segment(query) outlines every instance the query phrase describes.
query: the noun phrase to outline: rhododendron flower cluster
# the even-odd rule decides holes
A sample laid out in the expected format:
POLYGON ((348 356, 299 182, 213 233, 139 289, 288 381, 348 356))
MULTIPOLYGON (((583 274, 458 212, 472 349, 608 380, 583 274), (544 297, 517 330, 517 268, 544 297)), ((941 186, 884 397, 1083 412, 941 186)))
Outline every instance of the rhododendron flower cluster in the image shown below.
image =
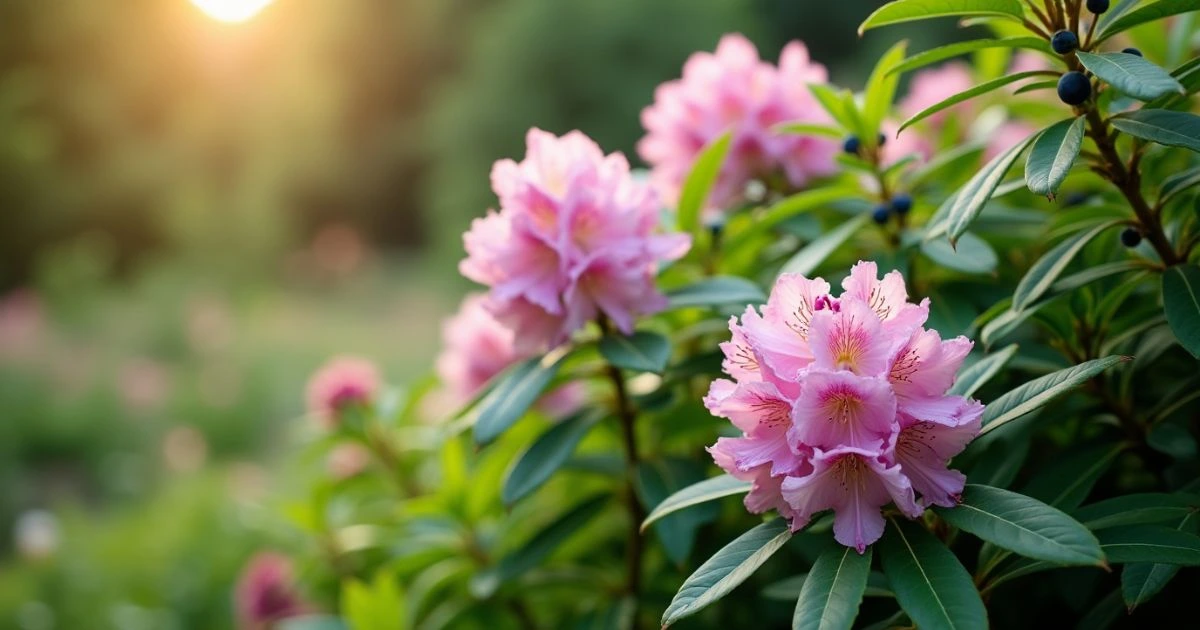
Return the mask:
POLYGON ((721 438, 709 449, 717 464, 734 476, 754 483, 744 503, 754 513, 776 508, 798 531, 817 513, 831 508, 835 513, 834 531, 837 541, 861 552, 882 535, 885 522, 880 509, 890 501, 904 514, 915 518, 929 505, 955 506, 966 481, 964 475, 947 467, 950 458, 962 451, 979 432, 983 407, 978 401, 945 394, 973 343, 962 336, 943 341, 935 330, 924 329, 929 302, 909 303, 903 278, 894 270, 879 280, 874 262, 859 262, 843 282, 841 295, 835 297, 825 279, 782 274, 760 314, 753 306, 730 321, 732 340, 722 345, 725 371, 733 378, 714 381, 704 403, 714 415, 728 419, 744 433, 741 437, 721 438))
POLYGON ((661 204, 650 187, 633 179, 626 157, 619 153, 605 155, 597 144, 577 130, 560 137, 533 128, 527 135, 527 152, 524 161, 500 160, 493 167, 491 178, 501 208, 475 220, 463 239, 469 256, 459 264, 463 276, 490 287, 486 307, 501 323, 513 330, 515 347, 521 352, 538 351, 563 342, 585 323, 603 314, 625 333, 632 332, 635 317, 665 309, 666 300, 653 283, 660 263, 682 257, 691 245, 688 235, 657 233, 661 204))
POLYGON ((725 209, 741 196, 748 181, 782 175, 793 188, 803 188, 812 178, 833 174, 837 169, 834 158, 838 150, 837 144, 827 139, 779 132, 774 126, 788 122, 829 123, 829 117, 809 91, 808 84, 827 82, 826 68, 810 60, 806 46, 795 40, 783 48, 778 67, 760 59, 756 47, 741 34, 728 34, 721 39, 714 53, 698 52, 686 61, 681 79, 661 84, 656 90, 654 103, 642 111, 642 122, 648 134, 638 144, 638 153, 653 169, 652 178, 669 203, 676 202, 683 183, 704 146, 727 131, 731 133, 730 148, 708 200, 710 207, 725 209))
POLYGON ((315 414, 320 422, 327 427, 337 426, 339 414, 345 409, 354 405, 366 405, 375 400, 381 386, 381 380, 378 370, 374 364, 362 358, 344 356, 334 358, 324 365, 310 378, 307 388, 307 399, 309 411, 315 414))
POLYGON ((234 592, 234 604, 238 620, 238 627, 242 630, 266 630, 281 620, 305 614, 314 609, 297 592, 291 561, 286 556, 271 552, 261 552, 252 557, 243 571, 234 592))

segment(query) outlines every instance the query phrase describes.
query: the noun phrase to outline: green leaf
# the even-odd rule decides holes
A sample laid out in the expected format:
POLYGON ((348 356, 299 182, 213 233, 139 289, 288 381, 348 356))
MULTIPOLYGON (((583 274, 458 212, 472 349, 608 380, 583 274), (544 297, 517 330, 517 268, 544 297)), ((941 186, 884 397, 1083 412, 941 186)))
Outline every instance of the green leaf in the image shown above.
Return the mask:
POLYGON ((835 127, 824 125, 802 122, 793 122, 789 123, 782 123, 772 127, 776 133, 809 136, 821 136, 840 139, 844 136, 843 131, 835 127))
POLYGON ((1013 91, 1013 95, 1020 95, 1042 90, 1055 89, 1058 82, 1053 80, 1048 81, 1040 81, 1028 83, 1017 88, 1013 91))
POLYGON ((661 623, 664 628, 720 599, 750 576, 792 536, 785 521, 779 518, 759 525, 743 534, 717 552, 687 578, 664 613, 661 623))
POLYGON ((343 581, 340 603, 341 610, 353 630, 395 630, 405 627, 405 601, 399 590, 395 577, 388 571, 379 571, 370 585, 354 579, 343 581))
POLYGON ((1176 146, 1200 152, 1200 116, 1186 112, 1155 109, 1143 109, 1119 115, 1110 119, 1113 126, 1118 130, 1136 137, 1168 146, 1176 146))
POLYGON ((800 250, 783 266, 781 273, 795 273, 808 276, 831 254, 857 231, 869 218, 868 214, 864 213, 848 220, 839 226, 827 232, 800 250))
POLYGON ((811 83, 807 85, 814 97, 827 113, 844 128, 851 132, 855 132, 855 122, 846 111, 845 103, 841 95, 831 86, 819 83, 811 83))
POLYGON ((800 192, 786 197, 766 208, 751 224, 728 240, 727 249, 732 250, 740 248, 745 243, 790 219, 812 210, 843 200, 856 193, 842 187, 830 185, 800 192))
POLYGON ((1171 93, 1184 93, 1184 87, 1164 69, 1140 56, 1121 52, 1095 54, 1077 50, 1076 55, 1080 62, 1097 77, 1123 93, 1146 102, 1171 93))
POLYGON ((699 154, 681 189, 677 213, 679 230, 689 233, 695 232, 699 227, 701 211, 718 176, 731 141, 731 134, 726 132, 711 141, 699 154))
POLYGON ((553 353, 542 357, 535 357, 517 364, 505 372, 485 398, 480 401, 478 415, 474 429, 475 442, 480 445, 490 443, 524 415, 527 410, 533 405, 557 373, 567 353, 553 353))
MULTIPOLYGON (((1096 44, 1112 36, 1144 23, 1155 21, 1169 16, 1196 10, 1197 8, 1195 0, 1160 0, 1154 3, 1143 6, 1112 21, 1105 26, 1096 39, 1096 44)), ((1134 0, 1125 0, 1131 4, 1134 0)))
POLYGON ((276 622, 274 627, 278 630, 348 630, 348 627, 344 621, 338 617, 330 615, 315 614, 284 619, 276 622))
POLYGON ((541 487, 552 475, 568 461, 581 440, 604 414, 592 410, 579 412, 553 426, 536 439, 530 447, 519 456, 505 479, 502 491, 502 497, 505 504, 510 505, 541 487))
MULTIPOLYGON (((642 460, 637 469, 637 490, 644 506, 648 508, 658 504, 672 493, 689 486, 703 475, 703 467, 690 460, 669 460, 642 460)), ((718 506, 714 504, 703 504, 684 511, 676 512, 654 523, 654 531, 669 559, 677 565, 684 566, 694 546, 697 529, 718 517, 718 506)))
POLYGON ((1080 523, 1061 511, 1034 499, 1011 491, 979 485, 970 484, 965 487, 960 504, 953 508, 935 508, 936 512, 949 524, 1003 548, 1027 557, 1067 565, 1104 565, 1104 556, 1094 535, 1080 523))
POLYGON ((967 273, 983 274, 995 271, 999 259, 989 243, 970 232, 964 232, 954 246, 944 240, 923 241, 920 246, 923 254, 943 267, 967 273))
POLYGON ((1020 80, 1035 76, 1044 75, 1048 72, 1044 70, 1033 70, 1005 75, 995 79, 981 83, 969 89, 954 95, 926 108, 904 121, 900 126, 896 134, 898 134, 910 126, 932 115, 957 104, 1020 80))
POLYGON ((1164 179, 1159 191, 1157 202, 1158 207, 1162 207, 1175 197, 1192 188, 1200 185, 1200 167, 1195 168, 1172 175, 1164 179))
POLYGON ((1030 190, 1036 194, 1052 197, 1066 177, 1079 154, 1084 135, 1084 117, 1078 117, 1056 123, 1042 132, 1034 142, 1026 161, 1025 179, 1030 190))
POLYGON ((956 193, 953 202, 947 209, 945 217, 946 232, 952 242, 958 239, 967 229, 990 199, 993 193, 1011 167, 1034 139, 1032 135, 991 160, 956 193))
POLYGON ((739 305, 746 304, 761 304, 766 302, 766 296, 760 287, 753 282, 736 276, 717 276, 704 279, 666 293, 672 308, 695 307, 707 307, 731 304, 739 305))
POLYGON ((887 25, 940 17, 967 16, 983 16, 998 17, 1019 20, 1023 19, 1023 8, 1018 0, 897 0, 884 5, 871 14, 859 27, 858 32, 860 36, 867 30, 887 25))
POLYGON ((1125 444, 1098 444, 1053 460, 1051 464, 1037 474, 1022 492, 1060 509, 1071 510, 1083 502, 1100 477, 1105 473, 1120 452, 1125 448, 1125 444))
POLYGON ((923 630, 966 630, 987 628, 987 615, 979 594, 970 577, 953 553, 921 526, 911 522, 890 519, 890 524, 878 546, 884 572, 893 588, 899 603, 915 624, 923 630))
POLYGON ((666 498, 653 509, 640 526, 643 531, 654 522, 670 514, 689 507, 729 496, 743 494, 749 491, 752 483, 739 480, 730 475, 726 474, 696 483, 674 493, 666 498))
POLYGON ((647 331, 637 331, 628 337, 616 332, 605 334, 599 342, 599 352, 612 366, 637 372, 649 372, 660 373, 665 369, 671 353, 670 342, 664 335, 647 331))
POLYGON ((1195 265, 1187 263, 1173 266, 1164 271, 1162 279, 1162 289, 1165 315, 1172 331, 1183 347, 1195 357, 1200 358, 1200 269, 1195 265))
POLYGON ((1086 231, 1081 231, 1060 243, 1036 261, 1025 274, 1014 291, 1012 308, 1019 311, 1028 307, 1048 291, 1077 254, 1093 239, 1101 233, 1119 223, 1119 221, 1114 220, 1103 222, 1086 231))
POLYGON ((1128 357, 1115 355, 1093 360, 1043 376, 1022 385, 1001 396, 986 407, 983 417, 983 428, 979 435, 986 434, 1023 415, 1041 407, 1105 370, 1120 362, 1127 361, 1128 357))
POLYGON ((1161 523, 1169 521, 1177 523, 1190 515, 1200 511, 1200 497, 1184 494, 1162 493, 1140 493, 1115 497, 1084 506, 1074 511, 1074 517, 1094 531, 1111 527, 1161 523))
POLYGON ((983 385, 997 374, 1016 352, 1018 348, 1014 343, 999 351, 992 353, 963 370, 958 376, 947 394, 966 397, 970 397, 983 385))
MULTIPOLYGON (((1159 563, 1130 563, 1125 566, 1121 573, 1122 594, 1127 606, 1131 611, 1139 605, 1147 601, 1163 589, 1180 569, 1179 565, 1159 563)), ((1199 520, 1197 512, 1193 511, 1182 518, 1176 528, 1183 531, 1194 531, 1195 525, 1199 520)))
MULTIPOLYGON (((807 579, 808 574, 800 574, 774 583, 764 588, 762 592, 763 597, 769 599, 793 602, 797 601, 803 588, 804 583, 807 579)), ((895 598, 891 590, 886 578, 881 572, 873 571, 868 574, 867 584, 863 597, 884 598, 895 598)))
POLYGON ((863 121, 865 137, 861 140, 871 147, 876 145, 881 124, 891 109, 900 76, 891 72, 892 68, 903 60, 907 47, 907 41, 901 41, 894 45, 880 58, 867 81, 864 92, 863 121))
POLYGON ((838 545, 823 553, 818 558, 804 581, 794 612, 792 624, 793 630, 848 630, 852 627, 868 583, 872 554, 869 548, 861 555, 851 548, 838 545))
POLYGON ((1191 566, 1200 565, 1200 537, 1174 528, 1150 525, 1136 525, 1104 529, 1097 533, 1101 546, 1110 562, 1117 564, 1145 562, 1191 566))
POLYGON ((1050 50, 1044 39, 1033 37, 1009 37, 1000 39, 980 39, 954 43, 918 53, 907 58, 897 65, 891 68, 890 72, 896 74, 917 69, 954 57, 979 50, 1000 48, 1005 49, 1019 48, 1046 51, 1050 50))

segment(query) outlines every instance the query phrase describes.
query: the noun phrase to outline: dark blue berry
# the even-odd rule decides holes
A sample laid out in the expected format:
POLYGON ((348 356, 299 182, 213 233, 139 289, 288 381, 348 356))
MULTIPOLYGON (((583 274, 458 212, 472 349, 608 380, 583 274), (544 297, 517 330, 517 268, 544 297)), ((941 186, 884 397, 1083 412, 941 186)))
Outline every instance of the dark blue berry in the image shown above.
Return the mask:
POLYGON ((886 144, 886 136, 884 133, 880 132, 877 139, 877 146, 882 147, 886 144))
POLYGON ((906 194, 900 194, 893 197, 891 201, 891 209, 899 215, 905 215, 912 209, 912 197, 906 194))
POLYGON ((1074 32, 1066 30, 1059 30, 1054 33, 1051 40, 1051 44, 1054 51, 1059 54, 1066 54, 1072 52, 1078 47, 1079 43, 1078 37, 1074 32))
POLYGON ((877 224, 882 225, 886 224, 888 221, 890 213, 890 208, 886 205, 883 204, 876 206, 872 214, 872 218, 877 224))
POLYGON ((1122 50, 1121 52, 1141 57, 1144 55, 1138 48, 1129 47, 1122 50))
POLYGON ((860 141, 857 136, 851 135, 844 140, 843 147, 843 151, 848 154, 857 155, 860 149, 860 141))
POLYGON ((1142 241, 1142 234, 1136 229, 1131 227, 1121 231, 1120 238, 1121 242, 1125 247, 1132 248, 1137 246, 1142 241))
POLYGON ((1094 14, 1103 14, 1110 8, 1110 0, 1087 0, 1086 6, 1089 11, 1094 14))
POLYGON ((1091 94, 1091 86, 1090 81, 1083 73, 1076 71, 1071 71, 1064 74, 1060 79, 1057 85, 1057 91, 1058 95, 1063 102, 1070 105, 1079 105, 1087 101, 1091 94))

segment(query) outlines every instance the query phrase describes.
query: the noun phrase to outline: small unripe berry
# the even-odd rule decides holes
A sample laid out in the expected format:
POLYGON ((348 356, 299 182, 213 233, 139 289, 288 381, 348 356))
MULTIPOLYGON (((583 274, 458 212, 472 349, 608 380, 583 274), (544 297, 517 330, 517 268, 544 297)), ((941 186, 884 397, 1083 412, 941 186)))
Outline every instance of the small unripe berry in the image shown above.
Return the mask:
POLYGON ((1122 50, 1121 52, 1141 57, 1144 55, 1138 48, 1129 47, 1122 50))
POLYGON ((886 143, 886 136, 884 133, 880 132, 877 139, 877 147, 883 147, 886 143))
POLYGON ((1052 35, 1051 44, 1054 51, 1059 54, 1066 54, 1072 52, 1078 47, 1079 43, 1078 37, 1074 32, 1066 30, 1059 30, 1052 35))
POLYGON ((890 215, 890 210, 888 206, 883 204, 876 206, 872 214, 872 218, 877 224, 882 225, 887 223, 890 215))
POLYGON ((1120 238, 1121 242, 1125 247, 1132 248, 1137 246, 1142 241, 1142 234, 1136 229, 1131 227, 1121 231, 1120 238))
POLYGON ((1063 102, 1070 105, 1079 105, 1087 101, 1091 94, 1091 86, 1090 81, 1083 73, 1076 71, 1071 71, 1064 74, 1060 79, 1057 85, 1057 91, 1058 95, 1063 102))
POLYGON ((891 201, 891 209, 899 215, 905 215, 912 209, 912 197, 906 194, 900 194, 893 197, 891 201))
POLYGON ((1110 0, 1087 0, 1086 6, 1089 11, 1094 14, 1103 14, 1110 8, 1110 0))
POLYGON ((848 154, 855 155, 859 154, 860 144, 860 140, 855 136, 851 135, 844 140, 843 147, 843 151, 848 154))

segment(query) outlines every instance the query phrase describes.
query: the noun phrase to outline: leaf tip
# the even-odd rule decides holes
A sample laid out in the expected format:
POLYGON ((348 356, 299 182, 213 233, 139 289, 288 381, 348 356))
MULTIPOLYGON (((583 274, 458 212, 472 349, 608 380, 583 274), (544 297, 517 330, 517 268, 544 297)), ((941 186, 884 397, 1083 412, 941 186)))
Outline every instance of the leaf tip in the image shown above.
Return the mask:
POLYGON ((1134 361, 1135 357, 1131 355, 1123 355, 1119 358, 1120 362, 1129 362, 1134 361))

